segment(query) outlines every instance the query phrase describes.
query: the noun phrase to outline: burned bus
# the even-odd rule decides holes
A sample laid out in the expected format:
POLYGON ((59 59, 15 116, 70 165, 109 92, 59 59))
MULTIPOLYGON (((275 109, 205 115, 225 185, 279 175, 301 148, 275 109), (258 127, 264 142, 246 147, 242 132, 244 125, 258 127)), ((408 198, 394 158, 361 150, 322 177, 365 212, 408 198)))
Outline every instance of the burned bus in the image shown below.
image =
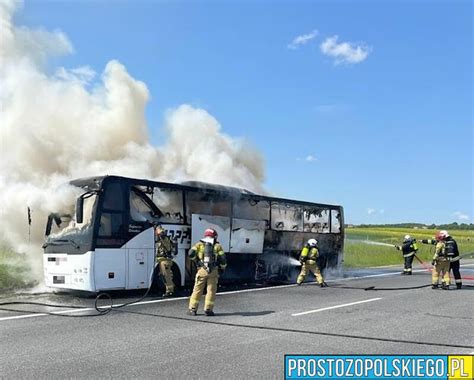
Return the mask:
POLYGON ((113 176, 102 176, 74 180, 69 183, 77 190, 77 199, 69 214, 55 213, 49 215, 45 232, 44 255, 44 269, 45 283, 48 287, 93 292, 118 289, 139 289, 148 288, 155 263, 155 242, 154 225, 162 224, 170 237, 176 241, 178 253, 175 257, 173 271, 176 284, 183 286, 192 284, 196 268, 187 255, 192 244, 202 238, 205 229, 211 227, 217 231, 228 260, 228 267, 221 281, 246 283, 265 282, 276 282, 287 283, 295 280, 298 269, 297 258, 302 247, 309 238, 316 238, 319 243, 322 268, 336 268, 342 260, 344 236, 343 210, 341 206, 306 202, 261 195, 242 189, 198 182, 186 182, 177 184, 113 176))

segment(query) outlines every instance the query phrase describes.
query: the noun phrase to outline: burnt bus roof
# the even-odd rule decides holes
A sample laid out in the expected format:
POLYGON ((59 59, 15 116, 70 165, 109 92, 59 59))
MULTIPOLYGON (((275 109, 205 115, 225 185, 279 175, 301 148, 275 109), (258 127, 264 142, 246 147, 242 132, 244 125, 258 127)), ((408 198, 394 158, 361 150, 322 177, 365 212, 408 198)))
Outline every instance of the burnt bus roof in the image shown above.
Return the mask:
POLYGON ((282 203, 294 204, 335 209, 342 209, 342 206, 338 205, 325 204, 268 196, 254 193, 245 189, 196 181, 187 181, 179 184, 124 177, 112 175, 105 175, 107 176, 90 177, 77 179, 70 181, 70 184, 92 191, 100 190, 107 182, 115 182, 128 183, 131 185, 158 187, 171 189, 191 191, 195 192, 199 191, 212 194, 224 194, 233 197, 246 198, 259 201, 261 200, 282 203))

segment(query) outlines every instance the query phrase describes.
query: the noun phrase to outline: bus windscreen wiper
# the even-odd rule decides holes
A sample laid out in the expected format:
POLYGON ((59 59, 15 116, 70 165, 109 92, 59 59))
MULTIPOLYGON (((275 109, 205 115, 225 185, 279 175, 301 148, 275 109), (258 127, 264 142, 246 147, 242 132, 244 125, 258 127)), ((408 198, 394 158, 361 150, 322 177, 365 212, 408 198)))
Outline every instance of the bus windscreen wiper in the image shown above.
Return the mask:
POLYGON ((43 248, 48 247, 46 246, 52 245, 54 246, 68 244, 72 245, 74 248, 79 249, 80 247, 78 244, 71 240, 67 239, 58 239, 51 242, 45 242, 47 243, 43 244, 43 248))

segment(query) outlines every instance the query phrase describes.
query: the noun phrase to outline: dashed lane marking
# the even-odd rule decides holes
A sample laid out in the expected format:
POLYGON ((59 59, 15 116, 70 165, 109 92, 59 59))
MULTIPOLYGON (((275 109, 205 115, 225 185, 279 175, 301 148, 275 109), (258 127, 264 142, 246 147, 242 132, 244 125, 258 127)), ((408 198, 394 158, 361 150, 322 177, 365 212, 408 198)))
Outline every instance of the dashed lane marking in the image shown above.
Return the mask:
POLYGON ((307 311, 299 313, 292 314, 292 316, 298 316, 325 311, 330 310, 346 307, 365 303, 381 300, 383 298, 371 298, 373 299, 369 299, 355 302, 338 305, 307 311))

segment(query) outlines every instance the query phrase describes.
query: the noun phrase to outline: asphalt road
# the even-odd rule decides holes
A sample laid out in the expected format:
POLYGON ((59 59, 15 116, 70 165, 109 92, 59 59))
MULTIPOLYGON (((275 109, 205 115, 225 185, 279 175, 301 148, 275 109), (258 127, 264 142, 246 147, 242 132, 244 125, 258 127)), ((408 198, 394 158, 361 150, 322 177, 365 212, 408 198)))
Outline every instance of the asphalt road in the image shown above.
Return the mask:
MULTIPOLYGON (((404 290, 381 290, 385 288, 414 287, 430 284, 430 274, 420 268, 411 276, 400 276, 397 266, 353 272, 348 276, 365 276, 361 278, 347 278, 329 281, 330 287, 322 289, 311 283, 298 287, 294 285, 219 293, 216 302, 216 317, 197 316, 187 317, 187 297, 163 300, 151 298, 144 303, 131 306, 97 317, 70 317, 35 314, 30 312, 55 311, 51 308, 29 305, 8 306, 25 312, 0 310, 0 377, 9 379, 26 378, 180 378, 243 378, 283 378, 284 354, 465 354, 474 352, 474 334, 473 323, 474 287, 447 291, 424 288, 404 290), (363 290, 371 285, 380 290, 363 290)), ((93 300, 58 295, 40 296, 23 295, 14 298, 23 300, 74 304, 79 307, 92 306, 93 300)), ((463 260, 462 274, 474 279, 474 260, 463 260)), ((62 311, 63 315, 74 316, 94 314, 93 310, 67 309, 62 311)), ((465 285, 474 285, 474 281, 468 280, 465 285)), ((113 302, 131 301, 122 299, 113 302)))

